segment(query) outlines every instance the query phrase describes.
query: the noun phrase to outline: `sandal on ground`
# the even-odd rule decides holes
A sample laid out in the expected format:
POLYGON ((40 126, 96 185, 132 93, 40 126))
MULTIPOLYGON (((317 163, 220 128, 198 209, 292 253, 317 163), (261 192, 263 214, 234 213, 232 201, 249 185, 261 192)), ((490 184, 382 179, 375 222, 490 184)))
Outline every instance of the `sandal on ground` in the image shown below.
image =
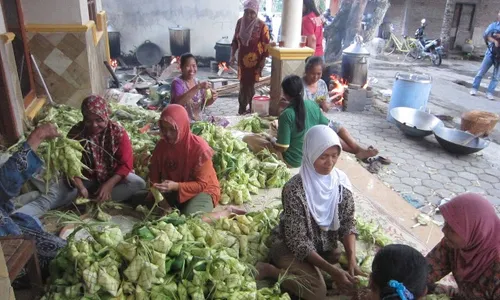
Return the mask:
POLYGON ((372 157, 362 160, 365 163, 370 164, 376 161, 377 161, 384 165, 390 165, 392 161, 388 158, 380 156, 376 156, 378 157, 372 157))

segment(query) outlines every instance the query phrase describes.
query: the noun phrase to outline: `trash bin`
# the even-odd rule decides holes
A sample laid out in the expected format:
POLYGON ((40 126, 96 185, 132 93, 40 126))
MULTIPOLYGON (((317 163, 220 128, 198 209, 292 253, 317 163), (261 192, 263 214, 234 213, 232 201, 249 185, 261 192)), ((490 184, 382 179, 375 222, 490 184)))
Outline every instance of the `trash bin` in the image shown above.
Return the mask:
POLYGON ((395 80, 393 87, 392 96, 389 105, 387 116, 387 120, 394 123, 394 121, 390 114, 391 109, 398 107, 408 107, 420 110, 426 110, 428 101, 430 95, 432 79, 430 75, 426 74, 396 73, 395 80))

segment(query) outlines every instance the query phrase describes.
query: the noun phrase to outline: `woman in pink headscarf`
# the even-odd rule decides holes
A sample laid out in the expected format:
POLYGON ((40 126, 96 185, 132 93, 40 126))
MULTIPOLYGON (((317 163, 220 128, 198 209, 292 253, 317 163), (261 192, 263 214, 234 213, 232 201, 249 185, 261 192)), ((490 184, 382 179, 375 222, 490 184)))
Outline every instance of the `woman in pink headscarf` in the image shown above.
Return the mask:
POLYGON ((449 202, 441 206, 440 210, 445 220, 445 224, 443 230, 444 238, 427 256, 430 268, 430 272, 428 280, 430 293, 442 287, 434 284, 451 272, 457 282, 458 290, 450 290, 446 292, 455 299, 500 299, 500 220, 496 214, 494 207, 483 196, 476 194, 468 193, 456 197, 449 202))
POLYGON ((232 51, 230 64, 233 64, 236 60, 236 54, 238 51, 238 76, 240 81, 239 102, 239 114, 245 114, 250 112, 252 107, 252 99, 255 93, 254 85, 260 79, 262 71, 265 65, 265 60, 268 55, 267 47, 270 41, 269 29, 264 22, 257 17, 259 9, 259 0, 247 0, 244 5, 244 16, 238 20, 232 43, 232 51))

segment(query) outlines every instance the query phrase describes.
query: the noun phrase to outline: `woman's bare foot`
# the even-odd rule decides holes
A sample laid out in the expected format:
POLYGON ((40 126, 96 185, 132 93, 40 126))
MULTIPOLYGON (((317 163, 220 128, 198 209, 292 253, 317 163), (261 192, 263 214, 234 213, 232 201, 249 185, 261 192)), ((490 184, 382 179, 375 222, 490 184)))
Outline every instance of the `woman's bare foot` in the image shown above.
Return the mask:
POLYGON ((240 215, 244 215, 248 212, 246 210, 239 208, 235 206, 230 206, 226 209, 233 214, 240 215))
POLYGON ((274 266, 268 263, 258 262, 255 267, 257 271, 256 275, 255 280, 262 280, 270 278, 274 278, 276 273, 279 273, 279 270, 274 266))
POLYGON ((356 154, 356 158, 360 160, 364 160, 371 157, 376 156, 379 152, 378 150, 371 146, 366 149, 360 148, 360 150, 356 154))

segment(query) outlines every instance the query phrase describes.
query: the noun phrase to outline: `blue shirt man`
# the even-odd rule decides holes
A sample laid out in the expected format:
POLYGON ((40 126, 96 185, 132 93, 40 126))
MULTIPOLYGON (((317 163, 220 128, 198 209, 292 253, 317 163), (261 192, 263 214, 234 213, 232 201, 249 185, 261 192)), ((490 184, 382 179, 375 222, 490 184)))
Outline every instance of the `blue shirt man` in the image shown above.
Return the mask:
POLYGON ((480 69, 475 77, 470 94, 474 96, 476 95, 483 77, 493 65, 493 71, 492 78, 487 90, 486 97, 490 100, 494 100, 494 95, 495 89, 500 79, 500 75, 499 68, 500 62, 496 60, 492 52, 494 47, 500 47, 500 10, 497 16, 497 21, 490 24, 484 33, 484 37, 487 42, 488 46, 482 63, 480 69))

